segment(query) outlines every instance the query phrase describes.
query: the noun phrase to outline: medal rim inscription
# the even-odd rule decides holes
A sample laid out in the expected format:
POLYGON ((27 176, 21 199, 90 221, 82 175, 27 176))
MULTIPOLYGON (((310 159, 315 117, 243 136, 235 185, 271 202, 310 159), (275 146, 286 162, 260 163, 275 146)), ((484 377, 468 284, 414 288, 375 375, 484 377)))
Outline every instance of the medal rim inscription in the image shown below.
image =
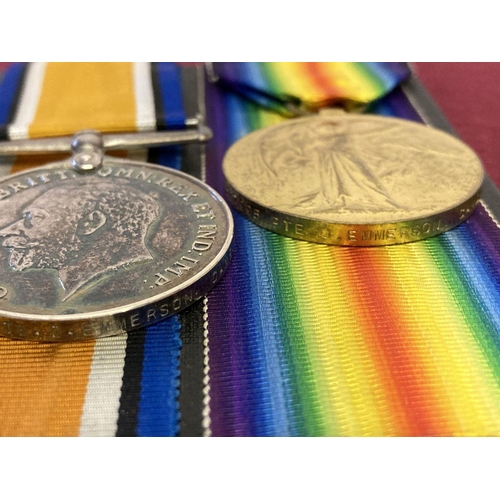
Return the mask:
POLYGON ((480 200, 481 190, 459 205, 447 211, 436 214, 430 217, 377 224, 333 224, 326 222, 307 219, 289 213, 276 211, 245 198, 227 182, 226 185, 226 194, 232 200, 232 204, 238 212, 252 222, 267 230, 283 236, 312 243, 340 246, 361 247, 371 247, 395 245, 416 242, 441 234, 465 222, 472 214, 480 200), (368 233, 372 234, 364 237, 368 233), (429 229, 425 228, 428 224, 429 229))
POLYGON ((344 113, 324 114, 299 118, 274 125, 252 132, 233 144, 227 152, 223 162, 223 168, 225 180, 225 191, 230 202, 238 212, 256 224, 275 233, 301 240, 324 244, 346 246, 382 246, 419 241, 442 233, 464 222, 472 213, 479 200, 484 176, 484 170, 479 159, 473 150, 457 138, 440 130, 416 122, 390 117, 383 117, 376 115, 353 115, 344 113), (423 127, 435 134, 442 135, 473 155, 477 171, 474 175, 476 183, 463 198, 449 204, 444 208, 419 217, 388 217, 383 221, 348 222, 308 216, 273 206, 265 205, 253 196, 246 193, 244 187, 238 181, 238 169, 243 170, 244 160, 249 161, 248 156, 238 165, 238 154, 242 144, 249 138, 255 142, 256 138, 260 140, 268 133, 274 129, 286 127, 299 123, 318 119, 353 120, 369 120, 375 123, 381 121, 407 127, 423 127), (399 236, 392 236, 393 230, 419 224, 433 224, 437 229, 425 233, 399 236), (352 233, 362 231, 389 231, 392 238, 375 240, 368 238, 367 240, 351 239, 352 233), (289 230, 288 225, 298 227, 299 231, 289 230), (318 236, 327 232, 330 236, 318 236))
MULTIPOLYGON (((52 342, 86 340, 116 335, 153 324, 179 312, 201 298, 212 289, 223 276, 231 259, 231 251, 234 232, 234 223, 230 208, 219 193, 201 180, 178 170, 145 162, 123 160, 106 156, 104 166, 149 168, 164 176, 169 175, 178 181, 186 180, 194 185, 219 206, 226 231, 222 236, 221 248, 202 269, 186 280, 167 290, 137 301, 132 301, 126 304, 96 311, 72 314, 36 314, 2 309, 0 299, 0 335, 14 339, 52 342), (142 314, 174 302, 190 292, 192 297, 179 307, 168 307, 168 313, 154 319, 137 319, 142 314)), ((69 161, 52 162, 33 169, 23 171, 0 179, 0 186, 27 176, 34 176, 38 173, 67 168, 69 172, 73 172, 69 161)), ((90 174, 76 174, 88 177, 90 174)))

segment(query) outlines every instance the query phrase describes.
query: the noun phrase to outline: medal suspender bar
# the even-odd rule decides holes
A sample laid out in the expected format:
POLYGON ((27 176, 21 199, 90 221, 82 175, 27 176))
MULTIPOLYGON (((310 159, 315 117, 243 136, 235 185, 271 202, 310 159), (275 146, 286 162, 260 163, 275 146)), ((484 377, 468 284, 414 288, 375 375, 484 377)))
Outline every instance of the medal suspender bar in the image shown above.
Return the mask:
MULTIPOLYGON (((330 246, 300 241, 264 230, 236 213, 233 259, 223 280, 201 301, 159 324, 122 335, 83 342, 51 344, 0 339, 0 350, 3 385, 1 391, 0 432, 4 435, 224 435, 236 436, 285 435, 500 435, 500 350, 498 342, 499 266, 498 192, 486 178, 479 206, 466 222, 441 235, 411 244, 366 248, 330 246)), ((215 65, 216 74, 271 95, 293 95, 316 107, 346 99, 360 103, 359 96, 376 102, 368 105, 368 112, 448 127, 414 79, 410 79, 406 66, 364 64, 232 64, 215 65)), ((221 192, 225 186, 221 168, 223 155, 235 141, 256 129, 283 121, 281 116, 211 83, 207 83, 206 106, 192 97, 200 90, 195 68, 182 68, 181 75, 186 115, 205 114, 215 139, 208 143, 206 167, 200 144, 150 151, 149 161, 187 169, 221 192)), ((16 105, 0 105, 0 118, 5 125, 16 123, 23 94, 11 79, 25 80, 29 68, 18 66, 1 82, 16 105)), ((3 172, 40 164, 27 158, 3 166, 3 172)), ((77 124, 77 128, 51 135, 67 135, 84 127, 110 132, 93 124, 77 124)), ((146 88, 158 88, 153 79, 158 66, 152 65, 146 88)), ((24 92, 32 99, 40 95, 23 85, 24 92)), ((69 72, 66 67, 56 80, 62 82, 69 72)), ((114 77, 107 86, 117 85, 114 77)), ((10 138, 8 125, 3 134, 10 138)))
MULTIPOLYGON (((134 328, 134 334, 121 334, 110 338, 58 344, 0 339, 0 355, 4 382, 1 395, 4 404, 0 413, 0 432, 2 435, 174 435, 179 433, 179 401, 193 399, 192 395, 178 394, 179 360, 184 363, 189 346, 180 354, 181 338, 203 338, 203 309, 197 306, 149 327, 134 328), (64 401, 65 412, 53 401, 64 401)), ((52 149, 66 148, 71 139, 57 139, 85 128, 111 134, 116 145, 116 134, 132 134, 132 138, 155 130, 165 130, 176 135, 200 136, 193 120, 202 110, 203 97, 197 95, 202 74, 197 68, 180 68, 173 64, 36 64, 11 66, 2 82, 1 95, 3 97, 0 116, 3 136, 14 141, 26 141, 32 149, 32 139, 41 138, 44 151, 48 139, 52 149)), ((182 176, 180 170, 200 178, 204 171, 202 145, 198 142, 165 148, 121 153, 111 161, 119 161, 127 158, 169 166, 182 176)), ((17 159, 4 159, 1 173, 28 176, 34 172, 31 168, 51 161, 63 161, 69 154, 18 156, 17 159)), ((92 175, 72 173, 79 182, 90 182, 92 175)), ((190 367, 199 362, 199 370, 203 370, 203 360, 191 355, 190 367)), ((191 384, 189 391, 199 391, 202 400, 202 386, 191 384)), ((37 270, 19 271, 13 274, 34 273, 37 270)), ((201 433, 201 420, 198 428, 189 433, 201 433)), ((106 159, 99 172, 106 173, 106 159)), ((16 142, 16 148, 23 149, 23 142, 16 142)), ((54 195, 54 202, 63 201, 54 195)))

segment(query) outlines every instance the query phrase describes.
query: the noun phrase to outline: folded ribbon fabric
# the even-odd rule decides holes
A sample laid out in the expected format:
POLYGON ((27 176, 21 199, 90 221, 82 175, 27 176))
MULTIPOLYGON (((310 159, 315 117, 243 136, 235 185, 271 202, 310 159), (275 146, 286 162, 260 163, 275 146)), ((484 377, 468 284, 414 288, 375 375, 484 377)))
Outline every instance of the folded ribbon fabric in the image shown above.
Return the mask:
POLYGON ((324 107, 340 104, 349 107, 354 105, 367 104, 379 99, 387 94, 409 77, 411 73, 409 67, 403 63, 317 63, 276 62, 272 63, 215 63, 211 66, 213 78, 244 97, 264 107, 279 110, 278 101, 282 100, 300 104, 311 111, 324 107))
MULTIPOLYGON (((236 232, 232 263, 225 277, 209 296, 179 315, 153 327, 98 341, 52 345, 0 339, 0 435, 168 435, 181 434, 230 435, 500 435, 500 277, 499 228, 484 202, 466 223, 438 237, 406 245, 372 248, 341 248, 296 241, 261 229, 235 213, 236 232)), ((117 131, 183 126, 184 118, 204 109, 197 99, 199 69, 168 64, 121 64, 83 65, 11 65, 0 84, 0 125, 5 138, 72 133, 81 128, 117 131)), ((311 64, 273 63, 214 64, 216 74, 274 95, 292 95, 313 108, 340 101, 371 102, 370 112, 416 120, 422 119, 398 85, 409 76, 406 65, 329 63, 311 64)), ((223 192, 222 157, 229 146, 245 133, 284 119, 208 82, 205 111, 215 136, 207 148, 206 166, 197 148, 177 147, 149 152, 149 160, 193 173, 223 192)), ((47 160, 4 160, 1 173, 26 168, 47 160)))

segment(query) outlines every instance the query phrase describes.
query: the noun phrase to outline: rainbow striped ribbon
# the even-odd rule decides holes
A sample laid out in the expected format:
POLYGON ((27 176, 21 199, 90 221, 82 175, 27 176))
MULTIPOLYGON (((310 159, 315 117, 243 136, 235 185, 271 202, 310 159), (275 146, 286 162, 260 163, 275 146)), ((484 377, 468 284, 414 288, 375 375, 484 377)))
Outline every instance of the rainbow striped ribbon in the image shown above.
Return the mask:
MULTIPOLYGON (((237 436, 289 435, 296 436, 390 436, 500 435, 500 228, 483 203, 466 223, 441 236, 411 244, 372 248, 346 248, 313 244, 284 237, 259 228, 235 213, 236 229, 233 261, 224 280, 208 296, 207 395, 205 413, 206 434, 237 436)), ((220 167, 225 150, 237 139, 257 128, 275 123, 282 119, 211 85, 207 91, 207 114, 217 140, 208 146, 207 179, 219 190, 224 189, 220 167)), ((219 65, 218 72, 259 75, 261 87, 278 94, 284 91, 307 97, 317 78, 307 65, 293 67, 302 75, 290 84, 280 64, 254 65, 219 65), (283 75, 279 80, 267 75, 283 75)), ((402 91, 398 89, 370 107, 372 112, 414 120, 421 119, 402 91)), ((331 87, 335 87, 334 66, 329 66, 331 87)))
MULTIPOLYGON (((415 244, 383 248, 350 249, 309 244, 266 232, 237 215, 234 260, 226 277, 204 302, 160 325, 128 335, 86 343, 49 345, 0 340, 0 371, 3 383, 0 392, 0 435, 172 435, 179 430, 178 394, 179 350, 183 330, 210 331, 202 350, 205 357, 205 410, 193 419, 202 419, 208 435, 482 435, 499 433, 499 315, 498 226, 483 207, 465 224, 443 236, 415 244)), ((408 74, 403 66, 343 64, 245 65, 218 66, 218 72, 243 70, 259 77, 263 89, 323 102, 341 99, 379 98, 408 74), (318 83, 318 74, 322 75, 323 96, 308 91, 318 83), (281 80, 267 76, 280 73, 281 80), (285 70, 294 67, 294 77, 285 70)), ((222 190, 221 158, 230 143, 253 129, 277 122, 280 118, 208 86, 208 114, 216 136, 208 151, 207 176, 211 183, 222 190)), ((35 90, 19 94, 19 86, 8 80, 15 71, 7 72, 0 88, 0 122, 6 135, 38 133, 15 104, 35 97, 35 90)), ((148 83, 146 94, 133 78, 127 87, 133 91, 135 105, 118 121, 121 128, 126 117, 131 127, 156 126, 151 121, 151 103, 164 105, 170 91, 148 83)), ((371 106, 371 112, 420 119, 401 91, 397 90, 371 106)), ((191 162, 166 149, 148 156, 155 161, 184 168, 191 162)), ((181 367, 188 368, 198 346, 187 342, 181 352, 181 367)), ((27 78, 26 67, 17 66, 19 82, 27 78)), ((54 82, 72 81, 66 69, 54 82)), ((127 65, 128 82, 140 65, 127 65)), ((186 369, 181 384, 189 382, 186 369)), ((88 116, 98 116, 98 106, 88 116)), ((193 415, 182 415, 181 423, 193 415)))
POLYGON ((340 104, 367 104, 381 98, 410 76, 410 70, 406 64, 398 63, 313 63, 282 62, 280 63, 240 63, 234 64, 214 63, 214 76, 243 93, 265 107, 268 102, 265 97, 267 92, 277 98, 287 99, 291 97, 292 101, 297 99, 309 109, 313 109, 340 104), (254 93, 248 91, 255 88, 254 93))

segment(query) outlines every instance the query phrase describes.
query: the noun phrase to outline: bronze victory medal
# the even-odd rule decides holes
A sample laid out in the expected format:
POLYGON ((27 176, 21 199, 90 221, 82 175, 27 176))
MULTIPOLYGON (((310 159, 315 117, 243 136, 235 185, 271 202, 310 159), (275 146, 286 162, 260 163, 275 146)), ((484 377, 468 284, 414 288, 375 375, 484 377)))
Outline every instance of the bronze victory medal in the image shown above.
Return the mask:
POLYGON ((454 137, 425 125, 399 119, 376 116, 326 112, 310 117, 295 119, 256 131, 236 142, 228 151, 223 165, 229 199, 240 212, 256 224, 283 235, 313 242, 337 245, 362 246, 385 245, 415 241, 442 233, 464 221, 472 212, 477 203, 483 178, 483 169, 479 159, 469 147, 454 137))
POLYGON ((222 276, 228 264, 233 225, 229 208, 218 194, 199 180, 175 170, 150 164, 111 159, 107 156, 102 167, 94 173, 83 175, 59 162, 2 179, 0 185, 0 334, 11 338, 53 341, 76 340, 112 335, 153 323, 179 311, 203 296, 222 276))

